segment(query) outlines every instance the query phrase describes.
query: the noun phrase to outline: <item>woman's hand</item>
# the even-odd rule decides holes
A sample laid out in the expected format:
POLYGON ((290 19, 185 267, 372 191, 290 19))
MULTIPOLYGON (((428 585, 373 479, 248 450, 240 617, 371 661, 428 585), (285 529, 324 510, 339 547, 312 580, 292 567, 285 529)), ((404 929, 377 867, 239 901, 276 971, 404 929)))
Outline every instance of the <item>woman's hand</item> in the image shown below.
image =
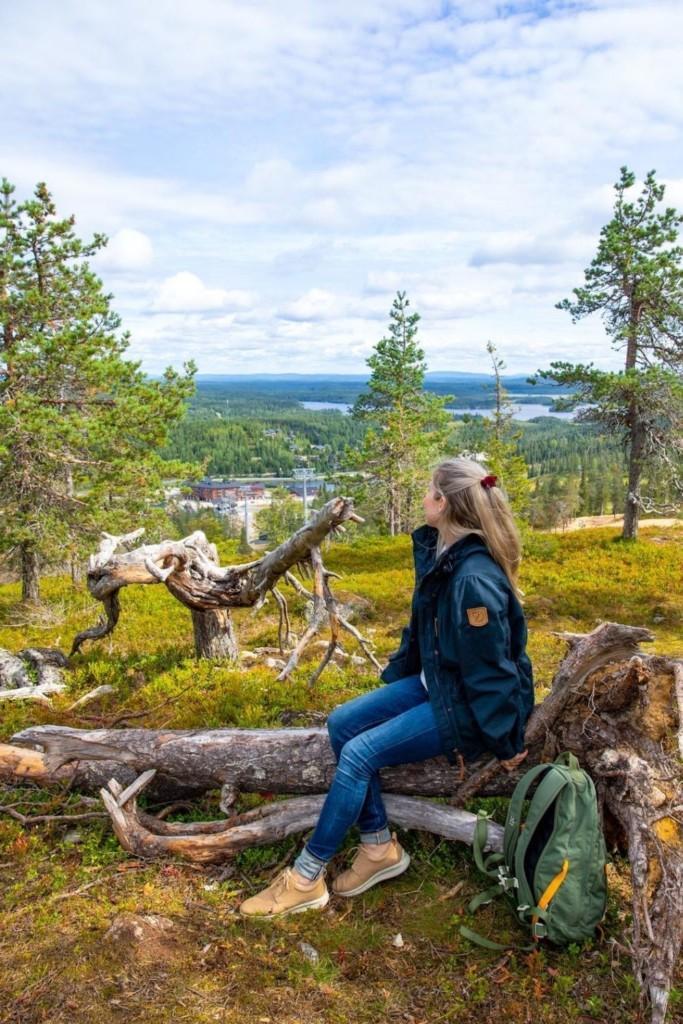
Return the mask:
POLYGON ((499 763, 507 772, 511 772, 525 759, 528 754, 528 749, 527 749, 506 760, 500 760, 499 763))

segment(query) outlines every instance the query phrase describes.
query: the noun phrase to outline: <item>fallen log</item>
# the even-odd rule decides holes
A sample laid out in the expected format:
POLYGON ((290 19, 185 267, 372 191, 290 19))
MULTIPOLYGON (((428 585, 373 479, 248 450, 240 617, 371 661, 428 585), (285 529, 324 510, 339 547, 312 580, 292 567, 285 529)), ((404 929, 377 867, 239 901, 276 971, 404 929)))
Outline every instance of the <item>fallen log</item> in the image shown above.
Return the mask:
MULTIPOLYGON (((629 855, 633 887, 633 923, 630 944, 635 974, 650 997, 653 1024, 662 1024, 681 944, 683 921, 683 766, 681 762, 681 661, 643 653, 639 645, 654 638, 647 629, 604 622, 589 634, 560 634, 569 646, 546 698, 535 710, 527 728, 528 759, 512 777, 502 773, 496 761, 471 765, 463 783, 456 769, 442 758, 382 771, 381 776, 391 818, 404 825, 410 808, 414 828, 455 828, 449 813, 461 809, 431 803, 423 798, 448 795, 456 805, 476 794, 509 793, 524 770, 567 749, 573 751, 594 779, 606 822, 629 855), (442 816, 440 824, 432 816, 437 805, 442 816)), ((334 770, 334 760, 324 728, 189 731, 129 729, 84 731, 44 725, 15 735, 12 746, 0 750, 0 777, 19 779, 28 775, 37 781, 66 781, 100 789, 121 844, 140 855, 155 856, 164 851, 199 860, 228 855, 243 844, 264 842, 310 828, 334 770), (229 817, 226 822, 170 826, 138 809, 135 797, 142 785, 166 786, 170 791, 222 789, 222 806, 227 814, 240 790, 299 795, 260 809, 249 818, 229 817), (155 772, 139 782, 135 781, 144 772, 155 772)))

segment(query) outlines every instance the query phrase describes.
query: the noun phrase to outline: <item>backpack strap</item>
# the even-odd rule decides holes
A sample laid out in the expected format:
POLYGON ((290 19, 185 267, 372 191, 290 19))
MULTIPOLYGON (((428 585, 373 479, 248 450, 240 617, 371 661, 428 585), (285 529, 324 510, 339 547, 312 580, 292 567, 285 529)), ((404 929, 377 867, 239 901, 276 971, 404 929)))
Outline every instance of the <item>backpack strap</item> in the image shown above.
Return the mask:
POLYGON ((529 770, 520 780, 515 788, 509 804, 505 827, 504 844, 504 860, 510 865, 514 859, 514 851, 519 837, 521 822, 522 807, 530 787, 542 774, 547 772, 553 765, 544 762, 529 770))
POLYGON ((520 903, 532 906, 534 913, 536 909, 533 905, 535 900, 531 887, 524 871, 524 858, 527 848, 536 829, 543 815, 554 802, 565 787, 569 785, 571 781, 566 770, 558 764, 558 770, 549 772, 539 785, 533 799, 533 805, 527 820, 523 840, 517 844, 514 855, 514 873, 518 880, 520 903))
MULTIPOLYGON (((472 914, 480 907, 487 904, 507 890, 517 886, 517 880, 508 874, 503 855, 499 853, 493 853, 484 858, 484 850, 487 840, 489 815, 483 810, 479 810, 472 842, 475 862, 481 872, 496 880, 496 884, 477 894, 472 898, 468 906, 468 913, 472 914)), ((504 950, 515 944, 503 944, 495 942, 464 926, 460 926, 459 931, 462 936, 476 944, 491 950, 504 950)), ((513 946, 524 951, 531 951, 535 946, 513 946)))
POLYGON ((488 836, 488 823, 490 816, 485 810, 479 810, 474 832, 472 845, 475 862, 478 870, 492 878, 499 878, 499 872, 493 869, 504 862, 504 856, 500 853, 491 853, 484 859, 484 849, 486 845, 488 836))
MULTIPOLYGON (((546 929, 543 921, 546 916, 545 910, 537 906, 523 908, 525 915, 532 918, 529 922, 534 943, 527 945, 522 945, 513 942, 503 943, 495 942, 464 926, 459 927, 460 935, 472 942, 484 948, 492 950, 499 950, 514 949, 520 951, 529 952, 537 949, 538 940, 546 935, 546 929)), ((497 886, 486 892, 480 894, 473 899, 468 907, 468 912, 472 912, 492 898, 501 891, 497 886)))
MULTIPOLYGON (((531 769, 516 786, 508 814, 505 833, 505 847, 511 851, 511 860, 505 854, 493 853, 484 858, 484 848, 487 842, 489 814, 483 810, 478 811, 472 845, 475 862, 481 872, 497 882, 494 886, 476 895, 471 901, 468 910, 472 912, 502 893, 514 888, 519 890, 520 902, 535 910, 533 896, 525 878, 519 878, 513 854, 520 831, 519 818, 523 802, 530 787, 541 774, 547 773, 552 766, 544 763, 531 769)), ((530 837, 541 816, 568 782, 564 772, 554 772, 539 785, 535 798, 536 806, 541 798, 542 804, 540 814, 536 813, 528 821, 530 837)))
POLYGON ((459 931, 460 935, 472 942, 484 948, 499 951, 503 951, 511 948, 519 951, 530 952, 537 948, 535 943, 531 945, 506 944, 495 942, 464 926, 460 926, 459 931))
POLYGON ((573 753, 566 751, 558 756, 554 762, 540 764, 529 770, 518 783, 512 795, 508 809, 505 828, 504 847, 504 855, 506 863, 512 864, 522 822, 521 818, 523 802, 526 798, 530 787, 543 773, 548 771, 555 765, 567 767, 570 771, 583 773, 578 760, 573 753))

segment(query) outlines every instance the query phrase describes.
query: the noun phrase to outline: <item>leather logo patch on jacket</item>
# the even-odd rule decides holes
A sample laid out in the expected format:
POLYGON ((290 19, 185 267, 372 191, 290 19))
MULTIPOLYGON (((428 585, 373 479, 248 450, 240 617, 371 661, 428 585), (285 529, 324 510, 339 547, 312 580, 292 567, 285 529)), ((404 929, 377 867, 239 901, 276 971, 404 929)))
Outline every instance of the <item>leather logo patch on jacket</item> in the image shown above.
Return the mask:
POLYGON ((486 606, 477 606, 479 607, 467 608, 466 611, 468 621, 471 626, 481 627, 488 623, 488 612, 486 606))

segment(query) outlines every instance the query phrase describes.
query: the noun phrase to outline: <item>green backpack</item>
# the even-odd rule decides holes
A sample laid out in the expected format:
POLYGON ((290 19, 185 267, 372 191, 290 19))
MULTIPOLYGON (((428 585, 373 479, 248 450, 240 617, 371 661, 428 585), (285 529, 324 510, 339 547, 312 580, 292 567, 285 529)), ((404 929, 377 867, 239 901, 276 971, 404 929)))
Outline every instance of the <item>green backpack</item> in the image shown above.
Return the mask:
MULTIPOLYGON (((530 929, 534 941, 546 937, 556 945, 582 941, 591 937, 604 914, 606 901, 606 848, 601 828, 594 784, 572 753, 562 753, 553 764, 538 765, 527 772, 518 783, 511 798, 504 831, 504 852, 482 856, 487 839, 487 813, 479 811, 473 842, 475 862, 480 870, 497 881, 494 886, 473 898, 468 907, 470 913, 503 892, 512 897, 519 920, 530 929), (521 821, 523 806, 532 784, 539 781, 531 798, 525 821, 521 821)), ((485 939, 469 929, 460 927, 463 936, 487 948, 504 950, 508 946, 485 939)))

